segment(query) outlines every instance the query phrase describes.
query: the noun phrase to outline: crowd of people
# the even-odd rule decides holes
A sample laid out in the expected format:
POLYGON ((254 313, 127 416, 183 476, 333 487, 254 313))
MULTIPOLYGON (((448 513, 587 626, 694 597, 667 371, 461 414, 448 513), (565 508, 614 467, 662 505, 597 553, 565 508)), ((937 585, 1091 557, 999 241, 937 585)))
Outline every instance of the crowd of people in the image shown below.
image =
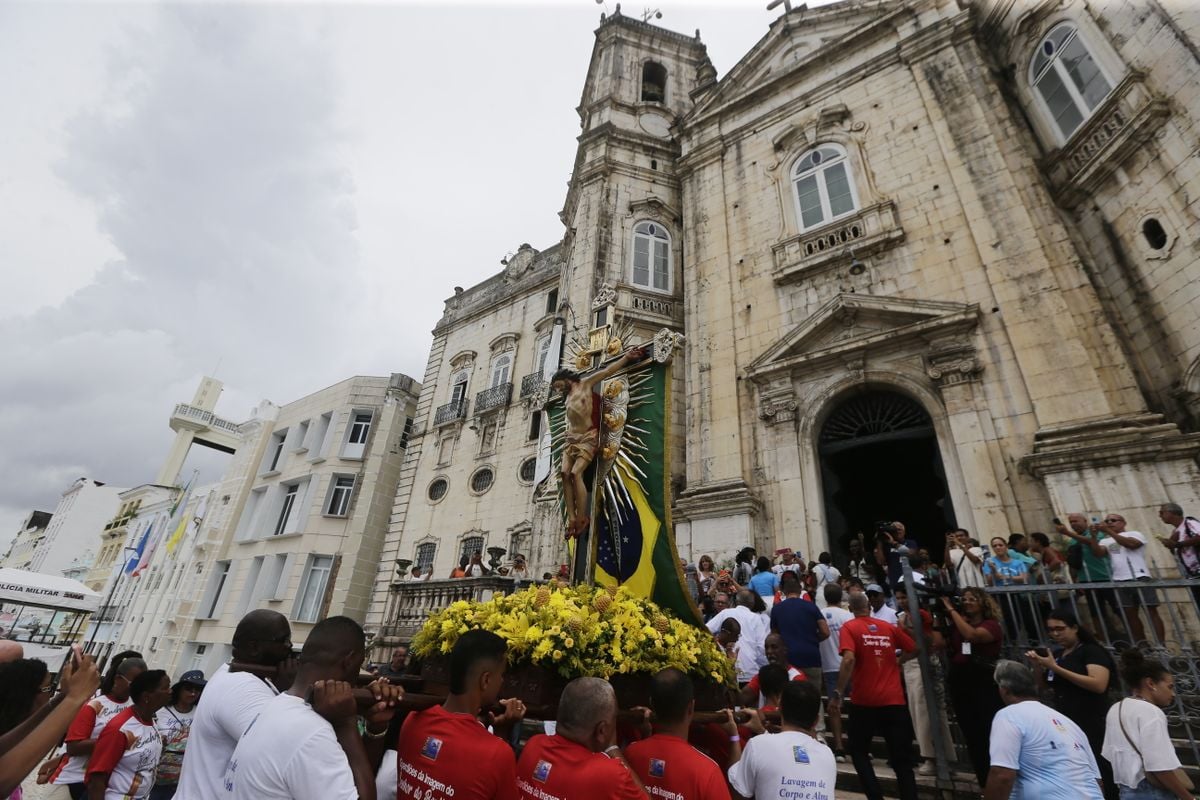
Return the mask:
MULTIPOLYGON (((30 775, 74 800, 356 798, 523 798, 833 798, 839 763, 851 763, 867 798, 883 798, 871 748, 880 737, 903 800, 917 797, 917 775, 935 773, 937 753, 951 753, 951 719, 961 733, 969 764, 987 800, 1017 797, 1088 798, 1192 797, 1162 711, 1174 702, 1173 674, 1134 646, 1119 654, 1120 665, 1070 609, 1060 603, 1036 611, 1049 641, 1025 651, 1020 662, 1000 658, 1012 626, 989 589, 1026 581, 1120 581, 1144 572, 1146 536, 1127 529, 1120 514, 1092 519, 1072 513, 1063 527, 1079 551, 1060 554, 1041 534, 993 540, 985 553, 964 530, 948 534, 943 565, 934 565, 899 522, 881 524, 873 549, 857 538, 840 566, 825 552, 810 564, 788 549, 769 559, 745 547, 726 571, 705 556, 683 571, 705 612, 707 628, 732 662, 740 690, 733 708, 699 715, 692 678, 672 668, 650 677, 649 707, 620 710, 611 684, 599 678, 577 678, 566 685, 545 731, 528 738, 523 700, 501 697, 507 661, 505 640, 485 630, 465 631, 449 653, 448 693, 443 703, 405 699, 401 685, 411 672, 407 648, 397 648, 385 665, 365 666, 366 638, 357 621, 333 616, 314 625, 297 654, 286 617, 266 609, 249 612, 234 631, 232 658, 210 677, 191 670, 174 680, 131 651, 112 658, 102 680, 91 658, 75 651, 53 685, 49 667, 0 641, 0 797, 21 799, 21 783, 30 775), (919 590, 910 597, 902 559, 906 559, 919 590), (1119 674, 1129 694, 1112 703, 1119 674)), ((1200 524, 1168 504, 1161 515, 1174 529, 1168 541, 1187 575, 1200 541, 1200 524)), ((1114 599, 1115 610, 1142 609, 1155 627, 1147 586, 1114 599)))

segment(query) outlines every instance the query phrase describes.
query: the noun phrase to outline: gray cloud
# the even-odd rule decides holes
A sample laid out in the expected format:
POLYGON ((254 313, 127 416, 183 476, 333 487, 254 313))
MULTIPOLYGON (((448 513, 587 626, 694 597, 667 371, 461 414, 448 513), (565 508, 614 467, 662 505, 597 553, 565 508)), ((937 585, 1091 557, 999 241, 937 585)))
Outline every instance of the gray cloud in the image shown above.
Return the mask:
MULTIPOLYGON (((171 435, 164 422, 173 402, 189 399, 204 366, 225 359, 221 374, 230 384, 295 393, 310 391, 339 378, 339 318, 354 319, 357 299, 348 289, 362 273, 354 232, 353 181, 343 159, 344 132, 338 125, 339 80, 321 30, 303 19, 258 8, 170 6, 156 9, 126 31, 106 61, 105 92, 65 126, 66 157, 55 167, 62 181, 97 207, 99 227, 122 256, 104 265, 92 281, 57 305, 0 321, 0 375, 0 442, 0 521, 8 532, 28 507, 48 507, 72 478, 85 474, 125 485, 152 480, 171 435)), ((236 395, 221 406, 235 419, 245 414, 252 398, 236 395)))

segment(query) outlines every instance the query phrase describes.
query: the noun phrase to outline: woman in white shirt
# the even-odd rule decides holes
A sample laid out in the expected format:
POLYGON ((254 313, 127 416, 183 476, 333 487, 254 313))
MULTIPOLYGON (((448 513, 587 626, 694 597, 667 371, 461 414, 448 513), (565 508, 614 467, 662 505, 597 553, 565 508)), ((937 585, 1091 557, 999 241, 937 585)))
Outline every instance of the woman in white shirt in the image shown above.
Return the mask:
POLYGON ((811 571, 815 584, 814 589, 817 605, 823 609, 827 607, 824 592, 824 586, 828 584, 837 584, 841 576, 840 571, 833 566, 831 554, 827 552, 821 552, 818 558, 818 563, 812 567, 811 571))
POLYGON ((1147 660, 1139 650, 1129 647, 1121 656, 1121 673, 1127 685, 1132 687, 1131 696, 1112 706, 1108 711, 1102 755, 1111 763, 1122 800, 1166 800, 1170 798, 1191 799, 1192 784, 1183 771, 1171 741, 1163 708, 1170 706, 1174 701, 1174 677, 1159 661, 1147 660))

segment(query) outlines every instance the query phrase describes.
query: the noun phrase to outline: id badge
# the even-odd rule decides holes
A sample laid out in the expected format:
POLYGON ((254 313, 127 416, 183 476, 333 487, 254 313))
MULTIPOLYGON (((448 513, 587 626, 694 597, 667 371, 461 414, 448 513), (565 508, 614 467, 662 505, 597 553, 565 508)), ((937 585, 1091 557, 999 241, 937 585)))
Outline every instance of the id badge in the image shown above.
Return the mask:
POLYGON ((969 656, 972 652, 972 647, 970 642, 964 641, 962 644, 961 649, 962 655, 969 656))

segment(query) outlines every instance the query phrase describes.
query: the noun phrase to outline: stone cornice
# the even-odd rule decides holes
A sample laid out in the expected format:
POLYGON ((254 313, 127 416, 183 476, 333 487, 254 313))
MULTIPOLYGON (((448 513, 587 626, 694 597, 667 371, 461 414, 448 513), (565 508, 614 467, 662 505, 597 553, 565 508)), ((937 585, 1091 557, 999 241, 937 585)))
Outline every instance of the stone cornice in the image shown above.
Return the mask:
POLYGON ((1049 474, 1078 471, 1087 468, 1109 467, 1136 463, 1175 460, 1195 460, 1200 454, 1200 433, 1185 434, 1159 414, 1139 414, 1096 419, 1066 425, 1043 428, 1035 436, 1033 452, 1020 460, 1021 469, 1040 479, 1049 474))
POLYGON ((742 514, 756 516, 762 511, 762 503, 743 480, 732 480, 703 484, 685 489, 680 495, 673 508, 673 518, 677 521, 688 521, 732 516, 742 514))

